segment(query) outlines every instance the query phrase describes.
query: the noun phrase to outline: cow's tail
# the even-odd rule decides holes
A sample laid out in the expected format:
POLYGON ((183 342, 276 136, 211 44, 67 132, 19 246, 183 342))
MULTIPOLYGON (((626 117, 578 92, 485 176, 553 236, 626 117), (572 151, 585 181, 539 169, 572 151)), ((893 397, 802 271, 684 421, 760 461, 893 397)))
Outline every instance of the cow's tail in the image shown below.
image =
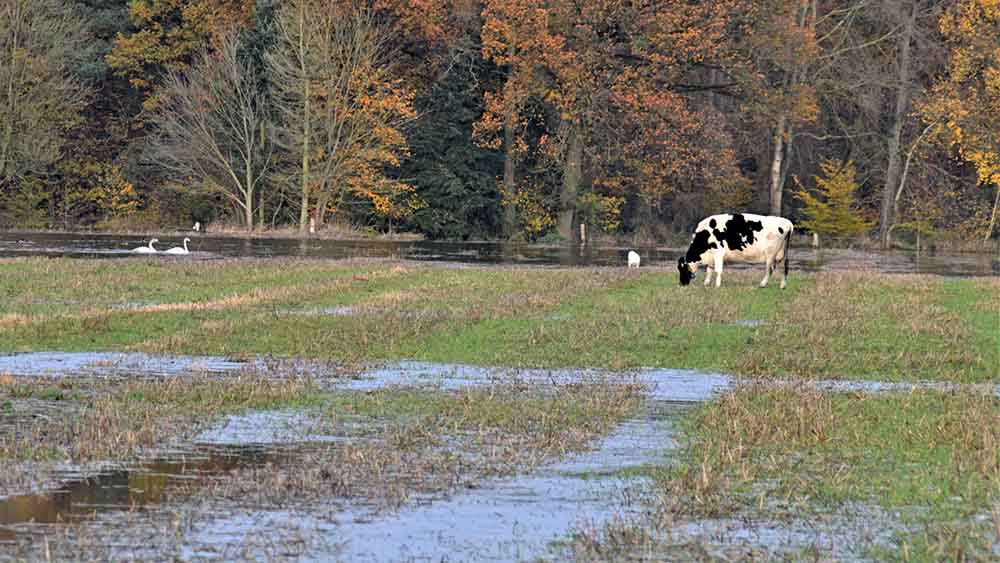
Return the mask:
POLYGON ((789 252, 790 240, 792 233, 794 229, 794 226, 791 226, 785 238, 784 243, 784 250, 783 252, 784 256, 783 260, 784 264, 784 277, 786 280, 788 276, 789 266, 789 252))

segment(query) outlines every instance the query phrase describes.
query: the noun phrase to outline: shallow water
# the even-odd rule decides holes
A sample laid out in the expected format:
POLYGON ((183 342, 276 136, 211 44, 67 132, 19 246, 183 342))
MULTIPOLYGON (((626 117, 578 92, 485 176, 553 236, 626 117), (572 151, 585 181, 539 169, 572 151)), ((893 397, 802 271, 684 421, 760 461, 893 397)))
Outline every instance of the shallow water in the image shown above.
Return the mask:
MULTIPOLYGON (((691 407, 731 388, 737 381, 725 375, 682 370, 646 369, 617 373, 598 370, 530 370, 402 361, 373 367, 350 379, 334 378, 327 383, 337 389, 363 391, 421 384, 450 389, 513 381, 546 385, 612 378, 647 384, 648 401, 636 416, 622 424, 588 450, 520 476, 485 480, 478 488, 441 496, 417 496, 396 512, 382 513, 365 504, 343 506, 334 498, 322 512, 235 506, 225 514, 195 512, 196 522, 179 547, 185 558, 212 557, 253 543, 255 539, 274 537, 276 526, 291 526, 320 540, 297 559, 394 560, 517 560, 554 557, 551 544, 583 526, 598 529, 611 519, 638 515, 648 505, 642 501, 648 482, 642 471, 627 471, 663 462, 675 444, 673 426, 691 407)), ((177 480, 223 474, 237 467, 284 464, 309 444, 349 439, 315 431, 308 411, 266 411, 229 416, 195 438, 192 450, 100 473, 87 479, 73 473, 62 474, 63 485, 54 491, 0 499, 0 541, 9 542, 20 536, 50 534, 57 522, 71 522, 159 505, 177 480)), ((0 372, 20 376, 120 373, 127 366, 130 376, 175 375, 197 367, 221 372, 245 369, 285 376, 289 370, 319 370, 307 363, 276 366, 261 360, 245 363, 213 358, 135 354, 64 354, 52 353, 0 356, 0 372)), ((713 544, 736 549, 752 545, 773 548, 838 545, 858 536, 865 524, 845 517, 820 526, 789 527, 787 523, 731 521, 698 521, 673 530, 681 538, 714 537, 713 544)), ((775 382, 839 391, 890 392, 930 387, 948 389, 969 387, 934 383, 858 382, 775 382)), ((1000 384, 976 387, 999 396, 1000 384)), ((850 555, 851 550, 829 548, 835 553, 850 555)))
MULTIPOLYGON (((638 504, 622 502, 639 492, 646 478, 621 472, 663 461, 664 452, 676 448, 671 423, 683 415, 689 407, 655 401, 636 418, 624 423, 590 450, 541 468, 530 474, 486 483, 483 488, 458 493, 447 499, 429 499, 409 505, 396 513, 368 520, 362 512, 345 512, 329 530, 342 543, 337 557, 352 561, 428 560, 471 561, 492 560, 496 561, 529 560, 548 554, 550 542, 565 538, 578 524, 604 521, 642 509, 638 504)), ((218 524, 232 531, 233 521, 218 524)), ((213 525, 204 532, 211 534, 213 525)))
POLYGON ((12 496, 0 499, 0 541, 10 541, 20 533, 41 533, 36 526, 73 522, 93 517, 100 513, 129 510, 139 507, 162 503, 170 486, 179 480, 223 474, 238 467, 262 466, 267 463, 281 463, 289 454, 284 448, 264 447, 253 443, 227 446, 198 446, 194 449, 139 463, 134 467, 120 467, 84 476, 71 471, 56 476, 64 483, 56 489, 40 493, 12 496))
MULTIPOLYGON (((334 259, 365 257, 485 264, 509 264, 551 266, 625 266, 628 248, 577 245, 543 246, 496 242, 460 242, 349 240, 214 237, 208 235, 195 235, 190 245, 191 254, 184 256, 154 255, 151 259, 184 260, 235 257, 300 257, 334 259)), ((1000 255, 994 253, 919 253, 904 251, 877 252, 831 249, 793 248, 790 252, 792 271, 817 271, 868 268, 885 273, 924 273, 961 276, 1000 276, 1000 255)), ((22 233, 2 232, 0 236, 0 256, 60 256, 102 258, 120 258, 134 256, 130 249, 147 244, 148 239, 134 236, 54 233, 22 233)), ((633 247, 642 257, 643 266, 664 266, 673 268, 683 249, 651 246, 633 247)), ((165 236, 159 248, 164 249, 177 243, 184 236, 179 235, 174 239, 165 236)))
MULTIPOLYGON (((242 361, 210 356, 159 355, 129 352, 32 352, 0 356, 0 374, 33 377, 80 377, 91 376, 158 377, 197 373, 230 373, 248 370, 273 377, 312 376, 339 389, 365 391, 394 386, 431 385, 447 390, 515 380, 527 383, 552 384, 605 380, 609 377, 622 381, 647 384, 649 398, 660 401, 703 402, 731 388, 738 380, 725 374, 683 369, 643 368, 621 372, 582 368, 534 369, 404 361, 372 366, 348 378, 334 372, 337 367, 325 362, 303 360, 274 362, 264 358, 242 361)), ((948 391, 966 390, 1000 395, 1000 384, 960 384, 937 381, 914 381, 800 380, 796 381, 768 380, 765 384, 798 386, 829 391, 885 393, 926 389, 948 391)))
POLYGON ((0 356, 0 373, 29 376, 110 376, 117 375, 150 377, 176 375, 187 373, 221 373, 247 368, 247 363, 208 356, 186 356, 154 355, 142 353, 96 352, 34 352, 0 356))

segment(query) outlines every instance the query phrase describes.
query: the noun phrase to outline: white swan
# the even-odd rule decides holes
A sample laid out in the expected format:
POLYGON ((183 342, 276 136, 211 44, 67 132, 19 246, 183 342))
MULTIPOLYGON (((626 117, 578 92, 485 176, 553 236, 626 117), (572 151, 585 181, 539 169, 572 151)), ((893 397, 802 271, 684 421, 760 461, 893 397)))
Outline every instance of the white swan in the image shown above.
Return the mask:
POLYGON ((190 238, 186 237, 183 240, 183 248, 179 247, 173 247, 169 249, 164 251, 165 253, 178 255, 189 254, 189 251, 186 244, 190 241, 190 238))
POLYGON ((153 247, 153 243, 160 242, 155 237, 149 241, 148 246, 142 246, 133 248, 131 252, 136 253, 150 254, 159 252, 153 247))

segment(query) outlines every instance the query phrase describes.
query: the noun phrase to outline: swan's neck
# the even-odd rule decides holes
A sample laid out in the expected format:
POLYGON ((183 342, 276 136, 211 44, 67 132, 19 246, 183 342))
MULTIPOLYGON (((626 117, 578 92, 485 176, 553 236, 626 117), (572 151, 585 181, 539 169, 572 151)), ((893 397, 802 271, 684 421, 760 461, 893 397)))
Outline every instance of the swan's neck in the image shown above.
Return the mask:
POLYGON ((185 252, 188 252, 188 246, 187 248, 188 242, 185 238, 185 240, 183 240, 183 247, 185 252))

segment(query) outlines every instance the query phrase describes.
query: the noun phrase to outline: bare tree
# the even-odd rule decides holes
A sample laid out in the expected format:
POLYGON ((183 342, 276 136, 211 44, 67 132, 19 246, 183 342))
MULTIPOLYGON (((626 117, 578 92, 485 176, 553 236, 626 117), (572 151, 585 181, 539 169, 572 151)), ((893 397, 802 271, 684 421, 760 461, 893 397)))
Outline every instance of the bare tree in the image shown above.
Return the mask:
POLYGON ((379 184, 378 171, 383 164, 391 164, 407 145, 400 129, 415 116, 410 103, 412 97, 392 74, 392 56, 387 33, 376 23, 372 11, 332 0, 288 0, 278 17, 278 46, 267 57, 275 92, 278 143, 297 165, 290 173, 300 188, 299 230, 306 228, 310 202, 315 200, 317 224, 323 225, 328 204, 343 197, 353 178, 367 176, 371 184, 379 184))
POLYGON ((175 175, 174 182, 198 182, 222 194, 240 211, 247 230, 252 230, 257 191, 263 187, 263 181, 271 164, 273 151, 268 134, 268 103, 258 85, 259 80, 254 65, 242 56, 239 33, 234 31, 223 34, 215 51, 201 54, 185 73, 169 73, 162 90, 164 101, 153 112, 153 120, 158 129, 151 139, 148 157, 165 171, 175 175))
POLYGON ((72 73, 71 65, 86 36, 80 17, 63 2, 56 0, 0 0, 0 183, 7 185, 27 174, 41 172, 58 159, 65 142, 65 133, 77 118, 88 96, 88 89, 72 73))

